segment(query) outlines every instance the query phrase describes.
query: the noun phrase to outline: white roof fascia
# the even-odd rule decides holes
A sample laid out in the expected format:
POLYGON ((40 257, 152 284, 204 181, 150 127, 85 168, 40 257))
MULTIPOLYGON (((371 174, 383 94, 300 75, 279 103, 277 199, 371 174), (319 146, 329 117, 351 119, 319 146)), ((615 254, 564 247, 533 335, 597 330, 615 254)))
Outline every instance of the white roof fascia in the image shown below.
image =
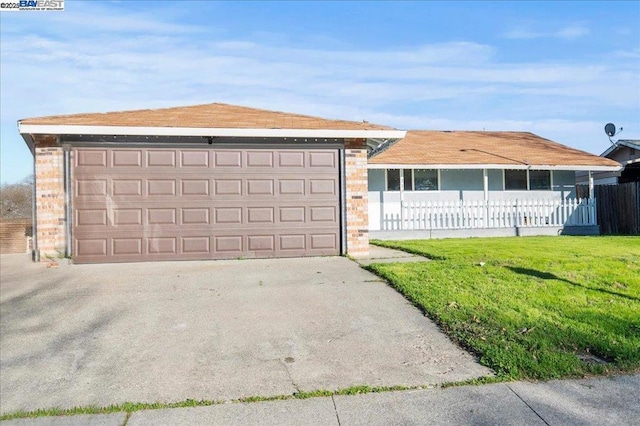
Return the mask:
POLYGON ((616 142, 608 148, 601 154, 600 155, 601 157, 605 157, 617 149, 621 146, 622 146, 634 149, 640 149, 640 144, 635 143, 635 141, 627 140, 619 140, 616 142))
POLYGON ((77 135, 111 135, 144 136, 190 136, 211 137, 215 136, 228 137, 269 137, 280 138, 284 137, 301 138, 363 138, 400 139, 405 137, 406 131, 396 130, 347 130, 325 129, 272 129, 252 128, 248 129, 238 128, 201 128, 179 127, 139 127, 117 126, 89 126, 67 125, 32 125, 19 123, 19 133, 24 134, 77 135))
POLYGON ((495 169, 524 170, 528 169, 535 170, 581 171, 617 171, 622 170, 623 166, 604 166, 572 165, 536 165, 486 164, 398 164, 368 164, 368 169, 417 169, 415 168, 432 169, 458 170, 465 169, 495 169))

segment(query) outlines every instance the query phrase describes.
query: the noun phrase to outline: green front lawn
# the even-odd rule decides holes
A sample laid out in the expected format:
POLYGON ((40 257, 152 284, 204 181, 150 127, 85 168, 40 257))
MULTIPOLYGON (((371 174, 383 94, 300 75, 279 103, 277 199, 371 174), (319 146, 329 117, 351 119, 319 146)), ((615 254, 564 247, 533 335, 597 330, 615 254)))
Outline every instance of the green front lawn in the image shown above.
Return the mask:
POLYGON ((454 240, 379 241, 375 244, 406 250, 434 259, 430 262, 412 263, 373 264, 370 269, 390 282, 393 286, 438 323, 451 338, 478 355, 481 363, 493 369, 503 379, 543 379, 623 372, 640 372, 640 237, 517 237, 454 240))

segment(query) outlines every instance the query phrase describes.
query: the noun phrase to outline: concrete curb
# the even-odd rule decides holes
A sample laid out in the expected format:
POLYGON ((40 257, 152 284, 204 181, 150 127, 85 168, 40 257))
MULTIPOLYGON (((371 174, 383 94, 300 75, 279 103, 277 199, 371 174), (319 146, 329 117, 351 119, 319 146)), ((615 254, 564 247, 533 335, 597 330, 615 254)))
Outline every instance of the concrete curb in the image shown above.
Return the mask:
POLYGON ((33 419, 17 419, 4 422, 7 426, 23 425, 46 426, 71 425, 124 425, 126 419, 126 426, 157 424, 188 425, 209 425, 214 424, 237 425, 337 425, 441 424, 506 425, 577 425, 590 424, 622 426, 636 424, 640 414, 640 374, 577 380, 562 380, 546 382, 517 382, 486 385, 389 392, 250 403, 232 403, 201 407, 134 411, 127 420, 125 412, 106 415, 83 415, 67 417, 45 417, 33 419))

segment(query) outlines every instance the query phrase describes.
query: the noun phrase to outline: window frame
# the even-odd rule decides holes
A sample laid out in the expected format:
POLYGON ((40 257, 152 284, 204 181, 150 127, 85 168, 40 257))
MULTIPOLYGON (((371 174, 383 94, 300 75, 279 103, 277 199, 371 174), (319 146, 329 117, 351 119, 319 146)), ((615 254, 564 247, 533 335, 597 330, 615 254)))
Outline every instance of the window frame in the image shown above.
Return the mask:
POLYGON ((549 186, 548 188, 538 189, 531 189, 529 190, 538 191, 552 191, 553 189, 553 171, 551 170, 528 170, 528 178, 529 188, 531 188, 531 180, 530 173, 531 171, 542 172, 548 172, 549 174, 549 186))
POLYGON ((502 183, 503 183, 502 187, 503 191, 553 191, 554 181, 554 174, 553 170, 535 169, 533 171, 545 171, 549 172, 549 189, 531 189, 531 184, 530 169, 525 169, 526 173, 526 182, 527 186, 526 189, 506 189, 506 174, 507 170, 514 170, 516 171, 524 169, 502 169, 502 183))
POLYGON ((398 192, 402 191, 419 192, 436 192, 441 190, 441 169, 436 169, 422 168, 418 169, 410 168, 412 169, 402 168, 385 168, 384 171, 385 187, 384 185, 385 191, 398 192), (437 189, 429 190, 415 190, 415 170, 432 170, 436 172, 437 185, 437 189), (389 170, 396 170, 400 171, 400 183, 403 187, 400 189, 389 190, 389 185, 388 174, 389 170), (404 185, 407 179, 406 173, 408 172, 411 174, 410 179, 411 189, 407 189, 404 185))
POLYGON ((416 192, 433 192, 440 191, 441 189, 441 169, 440 169, 419 168, 421 169, 412 169, 413 185, 413 191, 416 192), (416 185, 415 184, 415 175, 414 171, 417 170, 432 170, 436 172, 437 185, 437 189, 417 190, 415 189, 416 185))
POLYGON ((397 189, 390 190, 389 187, 389 180, 388 176, 389 170, 398 170, 399 172, 399 184, 403 186, 403 182, 401 178, 400 177, 400 170, 402 169, 385 169, 387 168, 384 169, 385 173, 385 191, 389 191, 398 192, 402 190, 400 188, 396 190, 397 189))

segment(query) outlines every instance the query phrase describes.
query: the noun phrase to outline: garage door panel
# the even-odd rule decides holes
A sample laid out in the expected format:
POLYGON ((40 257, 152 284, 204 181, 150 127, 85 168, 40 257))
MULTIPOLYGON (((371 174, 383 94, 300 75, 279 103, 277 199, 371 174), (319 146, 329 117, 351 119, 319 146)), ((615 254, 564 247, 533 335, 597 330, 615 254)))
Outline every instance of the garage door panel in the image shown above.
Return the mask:
POLYGON ((242 179, 236 179, 215 179, 214 184, 215 192, 213 193, 217 196, 242 196, 242 179))
POLYGON ((309 159, 309 167, 312 169, 319 169, 323 168, 325 169, 334 170, 337 166, 337 156, 335 151, 313 151, 308 153, 309 159))
POLYGON ((111 195, 115 197, 143 196, 143 179, 111 179, 111 195))
POLYGON ((146 223, 149 225, 177 225, 177 208, 149 208, 147 210, 146 223))
POLYGON ((112 249, 112 255, 119 256, 141 256, 143 253, 142 249, 143 245, 143 238, 113 238, 111 243, 112 249))
POLYGON ((146 195, 151 197, 154 196, 176 196, 176 179, 148 179, 146 182, 146 189, 147 187, 146 195))
POLYGON ((242 209, 241 207, 219 207, 214 209, 215 213, 214 218, 216 224, 241 224, 243 216, 242 209))
POLYGON ((310 179, 309 182, 309 192, 308 190, 310 196, 335 195, 337 194, 337 181, 334 179, 310 179))
POLYGON ((74 259, 78 262, 119 262, 151 260, 206 259, 326 255, 339 254, 339 209, 338 158, 336 150, 289 149, 285 150, 238 149, 218 150, 163 148, 142 149, 138 148, 97 149, 83 148, 75 152, 73 211, 74 259))
POLYGON ((107 196, 107 179, 97 179, 87 178, 85 179, 78 179, 75 183, 75 189, 74 193, 76 197, 102 197, 107 196))
POLYGON ((274 179, 253 179, 251 178, 246 180, 247 185, 246 192, 247 196, 263 195, 275 196, 274 187, 274 179))
POLYGON ((335 223, 337 220, 337 208, 332 206, 313 206, 309 208, 310 214, 310 221, 314 223, 321 222, 326 222, 335 223))
POLYGON ((242 159, 243 158, 242 151, 223 151, 215 152, 214 155, 215 158, 214 167, 227 168, 241 168, 243 164, 242 159))
POLYGON ((205 168, 209 167, 210 161, 210 151, 206 150, 192 150, 188 151, 184 150, 179 152, 180 156, 180 167, 184 168, 195 167, 201 168, 205 168))
POLYGON ((275 251, 275 244, 276 236, 273 234, 263 235, 265 234, 259 234, 257 235, 248 235, 247 239, 248 247, 248 251, 275 251))
POLYGON ((143 154, 142 150, 122 149, 123 150, 113 149, 111 152, 111 163, 112 167, 116 168, 125 167, 130 167, 141 168, 143 165, 143 154))
POLYGON ((102 238, 96 237, 94 238, 80 238, 76 240, 75 245, 75 249, 76 257, 89 256, 106 256, 108 252, 107 248, 108 246, 108 238, 102 238))
POLYGON ((158 254, 177 254, 177 237, 151 237, 147 239, 147 251, 149 255, 158 254))
POLYGON ((246 222, 248 225, 261 224, 273 224, 275 221, 274 207, 250 207, 246 208, 246 222))
POLYGON ((278 153, 278 168, 291 168, 300 169, 305 167, 305 151, 282 151, 278 153))
POLYGON ((279 220, 281 223, 285 223, 289 224, 294 223, 305 223, 305 208, 302 206, 285 206, 283 207, 279 207, 279 220))
POLYGON ((337 241, 336 234, 330 233, 311 233, 310 236, 310 249, 327 249, 332 250, 337 247, 337 241))
POLYGON ((142 215, 143 209, 139 208, 115 208, 113 210, 112 217, 113 219, 111 223, 116 227, 127 226, 142 226, 142 215))
POLYGON ((105 149, 88 149, 86 150, 77 150, 74 156, 75 160, 74 164, 77 169, 81 169, 85 167, 88 167, 94 170, 98 168, 107 168, 108 151, 105 149))
POLYGON ((270 169, 274 167, 274 153, 270 151, 246 151, 246 162, 247 168, 251 169, 260 168, 268 168, 270 169))
POLYGON ((279 190, 279 194, 284 196, 288 195, 292 195, 296 196, 305 195, 305 179, 279 179, 278 186, 279 190))
POLYGON ((206 255, 209 255, 211 251, 210 244, 210 236, 200 236, 198 237, 181 237, 181 243, 182 253, 198 253, 206 255))
POLYGON ((97 208, 99 209, 84 209, 76 210, 75 221, 78 227, 93 226, 107 226, 107 208, 101 208, 103 209, 97 208))
POLYGON ((243 237, 242 235, 226 235, 224 236, 214 236, 215 246, 215 252, 223 255, 230 254, 236 254, 240 255, 244 252, 243 237))
POLYGON ((188 208, 181 208, 181 218, 180 225, 210 225, 210 208, 204 208, 200 207, 188 208))
POLYGON ((176 151, 170 150, 156 150, 150 149, 146 151, 146 165, 149 169, 166 168, 176 168, 176 160, 177 156, 176 151))
POLYGON ((186 196, 210 196, 210 184, 209 179, 182 179, 180 183, 181 183, 181 195, 186 196))
POLYGON ((305 251, 307 246, 306 241, 306 234, 290 234, 286 235, 279 235, 279 249, 285 252, 294 250, 299 251, 305 251))

